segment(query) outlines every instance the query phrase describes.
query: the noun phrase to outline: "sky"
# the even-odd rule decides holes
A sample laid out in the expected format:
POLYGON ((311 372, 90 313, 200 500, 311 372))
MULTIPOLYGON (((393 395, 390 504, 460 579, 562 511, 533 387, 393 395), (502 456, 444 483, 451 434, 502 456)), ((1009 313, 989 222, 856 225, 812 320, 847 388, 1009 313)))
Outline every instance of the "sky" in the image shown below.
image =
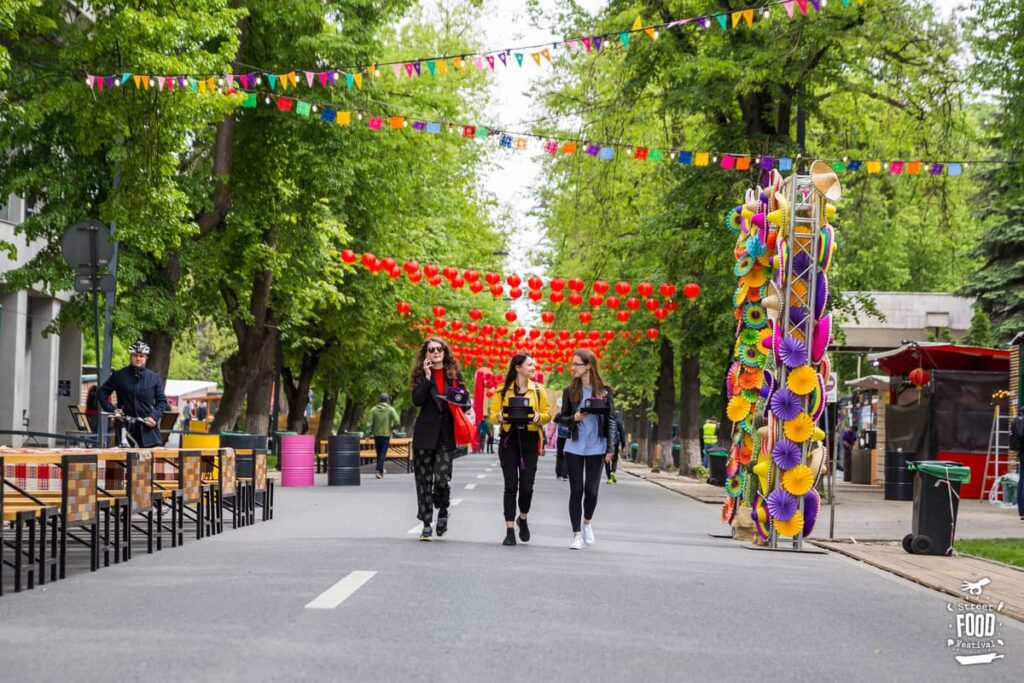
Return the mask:
MULTIPOLYGON (((532 274, 528 253, 543 237, 543 229, 529 213, 534 204, 533 189, 541 178, 542 166, 538 159, 543 153, 538 143, 532 143, 529 152, 499 150, 495 155, 496 166, 483 180, 485 189, 494 194, 504 207, 511 210, 517 230, 511 235, 506 266, 508 272, 532 274)), ((522 68, 496 68, 493 74, 492 96, 489 109, 481 114, 481 122, 508 129, 530 130, 530 121, 539 117, 542 110, 528 94, 528 90, 543 77, 547 69, 537 68, 527 57, 522 68)), ((522 0, 504 0, 492 4, 484 22, 483 44, 489 49, 531 45, 565 37, 554 35, 548 30, 531 26, 522 0)), ((947 19, 956 8, 965 4, 964 0, 931 0, 941 16, 947 19)), ((593 14, 606 5, 606 0, 577 0, 580 6, 593 14)), ((556 0, 541 0, 540 7, 550 10, 560 5, 556 0)))

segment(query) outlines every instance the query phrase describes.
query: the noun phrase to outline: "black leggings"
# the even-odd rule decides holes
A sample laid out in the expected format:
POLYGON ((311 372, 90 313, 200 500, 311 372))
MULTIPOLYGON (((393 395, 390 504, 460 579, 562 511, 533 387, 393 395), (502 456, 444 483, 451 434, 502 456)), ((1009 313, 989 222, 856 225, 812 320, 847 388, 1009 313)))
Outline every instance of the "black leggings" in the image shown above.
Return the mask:
POLYGON ((605 467, 606 477, 610 478, 612 473, 616 473, 619 457, 617 448, 610 463, 605 462, 605 467))
POLYGON ((570 486, 569 511, 573 532, 577 533, 581 531, 581 517, 588 520, 592 519, 596 507, 602 466, 605 457, 601 455, 581 456, 565 451, 565 458, 570 486))
POLYGON ((568 476, 565 467, 564 446, 566 441, 566 437, 558 436, 556 442, 556 477, 562 477, 564 478, 568 476))
POLYGON ((507 432, 503 432, 499 444, 498 455, 504 479, 503 513, 506 522, 514 521, 516 514, 516 500, 518 492, 518 509, 521 514, 526 515, 530 510, 538 461, 539 433, 523 429, 513 428, 507 432))

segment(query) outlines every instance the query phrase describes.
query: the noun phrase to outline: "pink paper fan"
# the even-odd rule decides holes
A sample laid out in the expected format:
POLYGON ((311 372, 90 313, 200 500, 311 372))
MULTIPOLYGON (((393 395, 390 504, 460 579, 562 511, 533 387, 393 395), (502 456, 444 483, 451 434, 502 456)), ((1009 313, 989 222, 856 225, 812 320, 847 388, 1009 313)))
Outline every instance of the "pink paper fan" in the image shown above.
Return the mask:
POLYGON ((817 323, 814 330, 812 340, 811 357, 812 363, 819 363, 826 350, 831 339, 831 315, 824 315, 817 323))

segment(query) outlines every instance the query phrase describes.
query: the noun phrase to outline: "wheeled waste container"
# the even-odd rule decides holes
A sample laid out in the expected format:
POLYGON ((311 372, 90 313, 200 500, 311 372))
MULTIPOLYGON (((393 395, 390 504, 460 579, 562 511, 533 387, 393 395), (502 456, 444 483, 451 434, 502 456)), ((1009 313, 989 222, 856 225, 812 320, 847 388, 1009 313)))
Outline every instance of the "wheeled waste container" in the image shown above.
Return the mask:
POLYGON ((945 461, 913 461, 908 463, 909 469, 915 472, 913 491, 912 532, 903 538, 902 546, 909 554, 948 555, 953 545, 961 484, 970 482, 970 468, 955 462, 945 461))
POLYGON ((728 451, 721 448, 709 448, 707 451, 709 466, 707 483, 714 485, 724 485, 727 478, 726 475, 727 469, 728 451))

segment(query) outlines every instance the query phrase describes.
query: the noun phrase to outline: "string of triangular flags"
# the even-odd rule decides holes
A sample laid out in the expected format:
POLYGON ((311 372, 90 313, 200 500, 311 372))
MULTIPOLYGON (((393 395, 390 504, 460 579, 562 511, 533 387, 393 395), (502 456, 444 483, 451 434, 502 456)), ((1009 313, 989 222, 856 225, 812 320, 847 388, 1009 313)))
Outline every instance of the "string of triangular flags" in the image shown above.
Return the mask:
MULTIPOLYGON (((538 67, 551 62, 557 53, 580 54, 600 52, 614 44, 628 50, 634 37, 645 34, 652 41, 658 40, 661 31, 692 27, 708 30, 715 26, 725 31, 745 25, 752 29, 757 16, 770 16, 772 9, 782 7, 790 20, 798 14, 808 16, 809 9, 820 12, 827 0, 774 0, 770 2, 735 10, 647 24, 638 15, 629 30, 549 41, 539 44, 487 50, 451 56, 436 56, 361 65, 333 67, 323 70, 288 69, 282 72, 273 72, 257 67, 244 73, 157 75, 125 71, 106 75, 86 74, 86 83, 92 90, 103 92, 119 88, 130 83, 137 89, 171 93, 186 90, 204 93, 233 88, 253 89, 265 85, 272 91, 294 89, 301 87, 325 89, 342 85, 348 90, 361 89, 375 78, 382 78, 389 68, 395 79, 443 76, 451 71, 464 72, 471 68, 483 72, 514 66, 522 68, 528 57, 538 67)), ((841 0, 843 7, 849 7, 851 0, 841 0)), ((859 6, 864 0, 856 0, 859 6)))
POLYGON ((803 154, 767 154, 659 147, 628 143, 616 143, 550 136, 483 125, 445 121, 434 121, 395 113, 387 114, 357 109, 345 109, 329 103, 314 102, 268 92, 226 91, 230 95, 242 95, 242 108, 251 109, 262 105, 275 108, 279 112, 319 119, 322 123, 345 127, 358 127, 378 132, 408 130, 432 134, 446 133, 477 141, 496 142, 499 148, 516 152, 541 151, 553 157, 579 155, 606 161, 625 158, 643 162, 671 162, 686 166, 716 168, 739 171, 778 169, 783 172, 792 171, 799 164, 814 159, 828 162, 836 172, 863 172, 869 174, 951 176, 960 176, 972 164, 1017 163, 998 160, 928 160, 852 158, 848 155, 830 158, 803 154))

